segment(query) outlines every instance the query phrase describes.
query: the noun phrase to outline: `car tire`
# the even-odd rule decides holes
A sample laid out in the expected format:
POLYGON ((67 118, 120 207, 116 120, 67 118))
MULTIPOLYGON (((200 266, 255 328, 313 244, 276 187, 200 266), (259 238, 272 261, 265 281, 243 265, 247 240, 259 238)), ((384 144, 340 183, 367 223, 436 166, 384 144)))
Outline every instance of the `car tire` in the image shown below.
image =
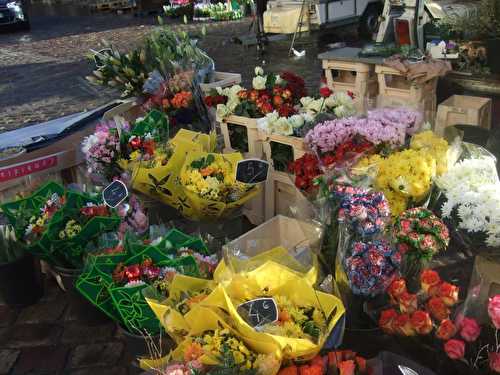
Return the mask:
POLYGON ((380 25, 379 18, 383 11, 383 7, 381 3, 372 3, 367 7, 360 20, 359 27, 359 33, 363 38, 367 38, 372 39, 377 32, 380 25))

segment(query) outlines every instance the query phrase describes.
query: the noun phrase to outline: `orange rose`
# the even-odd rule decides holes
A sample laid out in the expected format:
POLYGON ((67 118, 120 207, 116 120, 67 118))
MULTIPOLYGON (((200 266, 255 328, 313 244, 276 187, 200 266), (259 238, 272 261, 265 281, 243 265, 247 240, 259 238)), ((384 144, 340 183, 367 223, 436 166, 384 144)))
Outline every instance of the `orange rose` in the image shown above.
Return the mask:
POLYGON ((390 309, 382 311, 379 320, 379 325, 381 329, 385 332, 389 334, 394 334, 396 331, 394 325, 396 320, 398 316, 398 314, 395 309, 390 309))
POLYGON ((431 287, 435 287, 439 285, 441 281, 439 274, 435 271, 430 269, 427 269, 422 272, 420 277, 421 285, 422 290, 426 293, 429 294, 429 290, 431 287))
POLYGON ((436 332, 436 337, 439 339, 446 341, 450 339, 456 334, 457 330, 457 329, 454 323, 449 319, 444 319, 441 323, 436 332))
POLYGON ((237 95, 240 99, 245 100, 247 99, 249 95, 247 90, 243 90, 239 91, 237 95))
POLYGON ((414 336, 416 332, 415 331, 412 326, 410 319, 410 315, 408 314, 402 314, 397 317, 394 323, 394 326, 397 333, 404 336, 414 336))
POLYGON ((431 297, 427 303, 427 309, 434 318, 440 322, 444 320, 449 318, 450 312, 449 308, 446 305, 441 298, 437 297, 431 297))
POLYGON ((404 293, 407 292, 406 281, 402 278, 396 278, 390 285, 387 291, 390 297, 392 305, 393 304, 398 304, 399 297, 404 293))
POLYGON ((249 100, 252 102, 256 102, 259 96, 259 94, 257 90, 251 90, 249 94, 248 95, 249 100))
POLYGON ((399 303, 400 311, 403 313, 408 313, 410 314, 416 311, 418 306, 417 299, 417 295, 406 292, 403 292, 399 297, 399 303))
POLYGON ((411 324, 415 330, 419 335, 425 335, 429 334, 432 330, 433 328, 432 321, 428 313, 424 311, 420 310, 418 310, 412 314, 410 321, 411 321, 411 324))
POLYGON ((440 284, 438 292, 438 296, 442 298, 443 302, 448 306, 452 306, 456 304, 458 300, 459 292, 459 288, 456 286, 449 283, 444 282, 440 284))

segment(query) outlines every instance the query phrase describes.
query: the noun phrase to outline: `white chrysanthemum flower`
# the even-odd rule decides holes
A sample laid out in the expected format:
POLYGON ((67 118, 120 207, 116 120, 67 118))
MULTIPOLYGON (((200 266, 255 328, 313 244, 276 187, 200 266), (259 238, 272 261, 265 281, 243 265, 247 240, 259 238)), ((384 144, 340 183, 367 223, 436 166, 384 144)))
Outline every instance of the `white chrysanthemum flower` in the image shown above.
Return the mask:
POLYGON ((305 122, 304 117, 301 115, 292 115, 288 120, 289 122, 292 126, 295 129, 299 128, 303 126, 305 122))
POLYGON ((335 104, 336 102, 336 106, 347 105, 352 105, 353 101, 353 99, 346 93, 342 92, 338 92, 334 94, 333 93, 335 104))
POLYGON ((286 118, 282 117, 281 116, 274 124, 273 129, 275 133, 282 135, 288 136, 293 134, 293 128, 291 124, 286 118))
POLYGON ((335 116, 338 118, 344 118, 352 116, 355 114, 355 110, 353 106, 347 105, 338 105, 334 110, 335 116))
POLYGON ((302 97, 300 100, 301 105, 306 109, 308 108, 310 104, 314 101, 314 98, 310 97, 302 97))
POLYGON ((227 106, 223 104, 218 104, 217 106, 216 113, 219 118, 223 119, 231 115, 231 112, 227 106))

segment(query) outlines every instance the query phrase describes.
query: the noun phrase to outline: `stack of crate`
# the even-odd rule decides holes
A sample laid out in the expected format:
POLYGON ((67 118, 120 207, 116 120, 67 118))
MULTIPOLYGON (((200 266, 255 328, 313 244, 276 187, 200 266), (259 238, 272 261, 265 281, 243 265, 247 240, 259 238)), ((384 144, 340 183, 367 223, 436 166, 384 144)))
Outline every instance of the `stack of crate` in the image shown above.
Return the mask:
POLYGON ((405 76, 397 70, 383 65, 376 65, 375 70, 378 77, 379 94, 377 98, 377 107, 404 106, 412 107, 423 112, 425 121, 433 124, 436 112, 437 104, 436 90, 437 86, 438 78, 434 78, 423 84, 417 84, 414 82, 407 80, 405 76))

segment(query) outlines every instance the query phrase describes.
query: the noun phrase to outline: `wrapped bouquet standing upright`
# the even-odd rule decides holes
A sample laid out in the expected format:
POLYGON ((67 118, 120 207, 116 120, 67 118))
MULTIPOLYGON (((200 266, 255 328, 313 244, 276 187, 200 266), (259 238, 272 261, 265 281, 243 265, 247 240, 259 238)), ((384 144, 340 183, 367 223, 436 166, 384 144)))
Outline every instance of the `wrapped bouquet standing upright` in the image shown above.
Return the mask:
POLYGON ((242 159, 242 155, 238 153, 226 154, 220 154, 201 152, 192 152, 186 158, 180 172, 180 177, 184 192, 190 204, 194 211, 194 216, 200 219, 211 219, 226 216, 236 209, 240 207, 258 193, 258 186, 243 183, 236 181, 236 170, 237 162, 242 159))

